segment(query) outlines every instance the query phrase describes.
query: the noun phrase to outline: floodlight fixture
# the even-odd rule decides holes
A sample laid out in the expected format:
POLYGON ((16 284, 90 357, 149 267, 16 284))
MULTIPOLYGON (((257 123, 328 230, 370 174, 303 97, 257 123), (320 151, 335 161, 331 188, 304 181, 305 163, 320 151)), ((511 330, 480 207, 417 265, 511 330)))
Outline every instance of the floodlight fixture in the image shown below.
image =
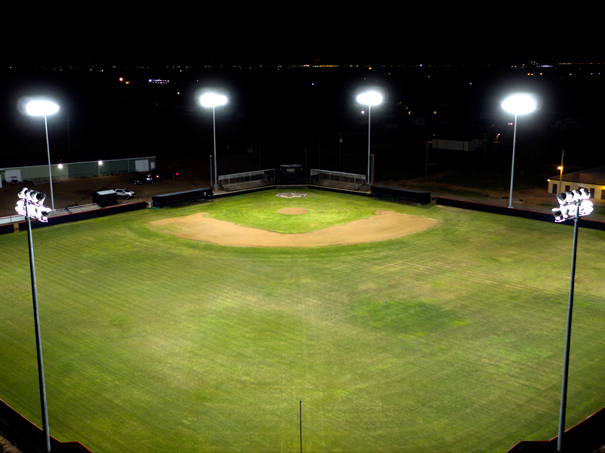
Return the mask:
POLYGON ((578 226, 579 218, 589 215, 593 210, 593 203, 588 199, 592 196, 589 190, 583 187, 578 189, 557 194, 558 207, 552 209, 555 220, 555 222, 560 223, 570 219, 574 219, 574 229, 570 283, 567 322, 561 394, 561 401, 559 419, 559 425, 557 447, 558 452, 562 452, 565 427, 565 419, 567 392, 570 348, 571 329, 573 306, 573 300, 575 277, 575 269, 577 250, 578 226))
POLYGON ((32 100, 26 104, 25 109, 27 114, 34 116, 46 116, 58 112, 60 107, 52 101, 42 100, 32 100))
POLYGON ((371 156, 370 145, 371 119, 371 106, 380 104, 383 98, 381 94, 372 90, 371 91, 360 94, 356 97, 357 102, 361 104, 368 105, 368 155, 367 174, 367 178, 368 184, 372 184, 370 169, 371 156))
POLYGON ((555 222, 560 223, 570 219, 575 219, 586 216, 592 213, 594 208, 592 203, 589 199, 591 195, 590 191, 584 187, 570 191, 563 192, 557 194, 557 200, 559 203, 559 207, 551 209, 555 218, 555 222))
POLYGON ((504 110, 515 115, 514 121, 513 142, 512 158, 510 191, 509 200, 509 208, 512 208, 513 178, 514 180, 515 149, 516 143, 517 115, 531 113, 536 109, 536 102, 533 96, 526 94, 517 94, 509 97, 504 100, 501 105, 504 110))
POLYGON ((200 102, 202 106, 207 107, 214 107, 226 104, 227 102, 227 97, 223 95, 219 95, 214 93, 206 93, 200 97, 200 102))
POLYGON ((227 102, 227 98, 226 96, 213 93, 206 93, 200 97, 200 102, 203 107, 212 108, 213 114, 213 134, 214 156, 214 190, 218 190, 217 160, 216 157, 216 144, 215 111, 215 107, 218 106, 225 105, 227 102))
POLYGON ((526 94, 517 94, 509 97, 504 100, 501 105, 503 109, 507 111, 516 115, 529 113, 533 112, 536 108, 536 102, 533 96, 526 94))
POLYGON ((357 102, 361 104, 368 105, 368 106, 377 105, 381 103, 383 98, 381 94, 372 90, 368 92, 357 95, 357 102))

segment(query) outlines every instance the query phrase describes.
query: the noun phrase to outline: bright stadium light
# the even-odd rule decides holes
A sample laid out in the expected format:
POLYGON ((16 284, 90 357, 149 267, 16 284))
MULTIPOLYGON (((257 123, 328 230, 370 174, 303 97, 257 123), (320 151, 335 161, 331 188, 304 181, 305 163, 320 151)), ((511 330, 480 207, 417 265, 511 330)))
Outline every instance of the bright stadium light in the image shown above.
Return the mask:
POLYGON ((46 100, 30 100, 25 106, 26 113, 32 116, 44 116, 46 136, 49 173, 49 177, 51 196, 51 207, 54 211, 54 200, 52 180, 51 164, 48 133, 47 116, 58 112, 60 107, 53 102, 46 100))
POLYGON ((58 112, 60 107, 56 104, 50 101, 40 100, 28 102, 25 107, 26 113, 32 116, 46 116, 58 112))
POLYGON ((223 95, 218 95, 214 93, 206 93, 200 97, 200 102, 202 106, 207 107, 214 107, 227 104, 227 97, 223 95))
POLYGON ((509 97, 504 100, 501 105, 504 110, 515 115, 514 122, 513 144, 512 157, 511 179, 509 201, 509 208, 512 208, 513 179, 514 175, 515 151, 517 123, 517 115, 532 113, 536 108, 536 103, 533 97, 527 94, 517 94, 509 97))
POLYGON ((552 211, 555 218, 555 222, 560 223, 570 219, 574 219, 574 229, 570 283, 567 321, 561 396, 557 450, 562 453, 562 441, 565 429, 565 418, 567 391, 569 362, 571 329, 573 306, 573 302, 577 248, 578 228, 578 222, 579 218, 590 214, 593 210, 593 204, 589 199, 591 195, 590 191, 585 187, 557 194, 557 199, 559 203, 559 207, 553 208, 552 211))
POLYGON ((358 95, 356 99, 359 104, 368 105, 368 155, 367 174, 367 178, 368 184, 372 184, 370 170, 370 163, 371 159, 370 144, 371 118, 371 106, 380 104, 383 98, 381 94, 376 92, 372 90, 358 95))
POLYGON ((369 92, 363 93, 357 96, 357 101, 358 103, 370 106, 380 104, 382 101, 382 94, 372 91, 369 92))
POLYGON ((216 159, 216 141, 215 118, 215 107, 218 106, 225 105, 227 102, 227 97, 223 95, 219 95, 214 93, 206 93, 200 97, 200 103, 203 107, 212 108, 213 112, 213 131, 214 153, 214 190, 218 190, 217 160, 216 159))
POLYGON ((51 448, 50 441, 46 396, 42 349, 38 309, 37 287, 36 280, 33 244, 31 222, 32 218, 44 222, 48 222, 46 217, 51 210, 43 206, 46 196, 45 194, 23 187, 18 192, 19 200, 15 209, 21 215, 26 217, 28 228, 28 240, 30 264, 35 329, 40 397, 43 432, 45 438, 46 452, 49 453, 51 448))

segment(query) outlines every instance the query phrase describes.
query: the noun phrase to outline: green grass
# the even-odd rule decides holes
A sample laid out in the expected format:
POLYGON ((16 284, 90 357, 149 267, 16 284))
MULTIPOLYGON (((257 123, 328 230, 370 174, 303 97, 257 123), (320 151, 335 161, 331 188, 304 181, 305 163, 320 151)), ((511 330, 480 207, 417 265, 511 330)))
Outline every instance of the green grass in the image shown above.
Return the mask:
MULTIPOLYGON (((219 200, 203 205, 167 210, 148 210, 33 231, 51 434, 61 440, 79 440, 96 453, 122 451, 243 452, 299 452, 299 400, 303 411, 303 446, 305 452, 505 452, 519 440, 544 439, 556 436, 572 241, 572 227, 434 206, 414 207, 313 190, 306 199, 280 200, 271 191, 219 200), (306 249, 276 249, 225 247, 181 239, 151 230, 145 225, 151 220, 208 211, 212 217, 279 231, 287 217, 272 214, 284 204, 310 209, 283 230, 299 232, 366 217, 379 208, 438 219, 440 225, 410 236, 379 243, 306 249)), ((0 397, 34 422, 40 423, 36 362, 26 233, 0 235, 0 345, 0 397)), ((579 238, 567 419, 569 427, 605 405, 602 321, 605 314, 605 295, 600 281, 605 270, 605 234, 582 229, 579 238)))
POLYGON ((283 233, 302 233, 373 216, 376 207, 369 203, 363 197, 319 191, 307 191, 308 196, 299 198, 282 198, 274 195, 278 192, 285 192, 285 190, 271 190, 249 194, 244 198, 235 197, 221 200, 221 210, 210 210, 210 217, 242 225, 283 233), (276 212, 283 208, 306 208, 309 212, 304 215, 286 215, 276 212))

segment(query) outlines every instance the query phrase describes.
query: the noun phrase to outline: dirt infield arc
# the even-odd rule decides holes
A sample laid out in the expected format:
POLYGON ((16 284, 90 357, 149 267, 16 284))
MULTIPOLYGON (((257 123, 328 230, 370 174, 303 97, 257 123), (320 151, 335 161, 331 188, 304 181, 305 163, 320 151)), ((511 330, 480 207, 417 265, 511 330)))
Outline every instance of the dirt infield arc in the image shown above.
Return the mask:
POLYGON ((150 222, 150 226, 158 231, 179 237, 221 245, 247 247, 315 247, 333 245, 347 245, 381 241, 397 238, 424 230, 437 224, 434 219, 378 210, 375 216, 350 222, 343 225, 336 225, 305 233, 284 234, 235 224, 207 217, 207 213, 201 213, 188 216, 166 219, 150 222))

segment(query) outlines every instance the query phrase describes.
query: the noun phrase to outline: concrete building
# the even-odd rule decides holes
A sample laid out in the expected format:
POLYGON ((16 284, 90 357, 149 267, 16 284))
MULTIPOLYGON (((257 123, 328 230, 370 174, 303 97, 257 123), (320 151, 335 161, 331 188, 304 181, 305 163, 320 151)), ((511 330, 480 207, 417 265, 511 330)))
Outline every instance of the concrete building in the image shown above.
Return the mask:
POLYGON ((548 180, 548 192, 554 194, 583 187, 589 190, 591 194, 591 199, 601 200, 605 200, 605 166, 574 172, 567 174, 551 176, 548 180))
MULTIPOLYGON (((143 157, 84 162, 76 162, 57 164, 52 164, 51 169, 53 181, 68 178, 98 176, 116 174, 135 173, 145 173, 155 170, 156 166, 156 156, 150 156, 148 157, 143 157)), ((6 181, 6 183, 21 183, 22 181, 45 182, 49 182, 49 169, 48 165, 38 165, 36 166, 27 166, 4 168, 0 168, 0 180, 6 181)))

